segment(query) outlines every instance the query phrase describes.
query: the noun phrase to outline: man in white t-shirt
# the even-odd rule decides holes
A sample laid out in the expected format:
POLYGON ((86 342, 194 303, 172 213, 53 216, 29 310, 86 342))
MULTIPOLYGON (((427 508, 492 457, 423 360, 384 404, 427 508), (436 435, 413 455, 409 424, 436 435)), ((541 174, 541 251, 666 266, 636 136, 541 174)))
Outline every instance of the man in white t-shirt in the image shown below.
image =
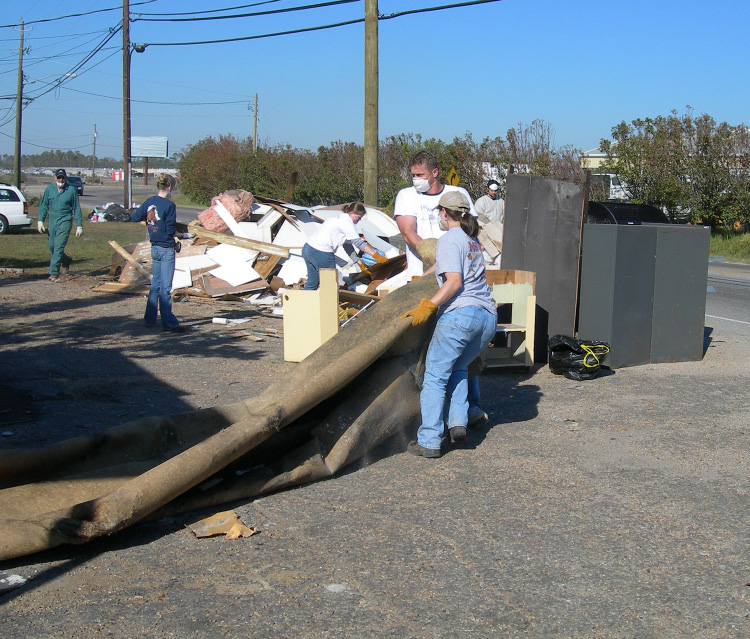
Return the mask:
MULTIPOLYGON (((407 263, 407 273, 410 278, 422 275, 424 271, 422 263, 416 251, 416 246, 422 239, 439 238, 446 232, 440 228, 438 203, 442 194, 447 191, 459 191, 467 198, 472 216, 477 216, 470 196, 464 188, 455 186, 442 184, 439 178, 439 169, 436 156, 427 150, 422 150, 415 153, 410 160, 410 169, 413 185, 398 192, 394 207, 394 217, 406 245, 407 263)), ((469 379, 469 404, 468 424, 471 428, 488 422, 488 416, 479 406, 480 395, 478 377, 469 379)))
POLYGON ((407 273, 409 277, 420 276, 424 273, 422 263, 416 251, 417 244, 423 239, 438 238, 444 234, 439 224, 437 204, 444 191, 460 191, 469 200, 472 215, 476 215, 470 196, 464 188, 442 184, 439 178, 439 170, 436 156, 427 150, 420 150, 412 156, 410 162, 410 169, 413 185, 402 190, 397 194, 394 207, 394 217, 406 245, 407 265, 407 273))

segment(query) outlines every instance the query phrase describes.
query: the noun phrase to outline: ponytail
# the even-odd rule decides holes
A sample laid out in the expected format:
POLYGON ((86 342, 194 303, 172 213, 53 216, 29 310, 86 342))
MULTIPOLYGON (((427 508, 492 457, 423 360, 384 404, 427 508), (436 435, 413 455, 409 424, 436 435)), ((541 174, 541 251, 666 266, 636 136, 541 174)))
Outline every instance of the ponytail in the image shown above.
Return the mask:
POLYGON ((471 238, 476 238, 479 232, 479 225, 476 217, 469 212, 464 213, 451 209, 443 207, 448 217, 455 221, 459 221, 462 231, 471 238))

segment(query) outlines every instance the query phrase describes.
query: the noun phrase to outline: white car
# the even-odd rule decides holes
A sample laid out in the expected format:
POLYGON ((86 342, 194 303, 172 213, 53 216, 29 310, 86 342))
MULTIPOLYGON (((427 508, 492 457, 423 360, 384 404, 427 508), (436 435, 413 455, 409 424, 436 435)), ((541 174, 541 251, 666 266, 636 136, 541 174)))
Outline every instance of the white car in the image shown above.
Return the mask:
POLYGON ((0 183, 0 234, 8 233, 13 227, 26 227, 32 225, 32 220, 28 215, 29 207, 22 192, 16 187, 5 183, 0 183))

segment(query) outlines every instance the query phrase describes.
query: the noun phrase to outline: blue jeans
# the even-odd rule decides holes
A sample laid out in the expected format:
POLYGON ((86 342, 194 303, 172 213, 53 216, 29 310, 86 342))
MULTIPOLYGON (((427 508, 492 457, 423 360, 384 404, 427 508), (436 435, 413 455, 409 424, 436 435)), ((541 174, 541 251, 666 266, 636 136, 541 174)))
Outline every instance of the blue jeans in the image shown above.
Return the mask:
POLYGON ((306 244, 302 248, 302 256, 305 261, 307 268, 307 280, 304 286, 304 290, 314 290, 319 288, 319 270, 326 268, 335 269, 336 266, 334 253, 322 252, 306 244))
POLYGON ((48 247, 51 253, 51 259, 49 267, 49 274, 58 276, 61 266, 66 267, 70 266, 72 259, 63 252, 67 243, 72 226, 72 218, 53 218, 50 216, 48 220, 48 247))
POLYGON ((438 318, 427 353, 423 386, 420 397, 422 423, 417 434, 417 442, 425 448, 439 449, 445 428, 443 417, 444 405, 447 397, 449 403, 448 412, 448 427, 466 426, 468 413, 468 366, 489 343, 494 336, 497 324, 497 314, 476 306, 470 306, 457 309, 443 314, 438 318))
POLYGON ((144 320, 147 325, 155 325, 157 321, 157 309, 160 314, 164 329, 170 329, 178 326, 179 322, 172 312, 171 289, 175 266, 175 248, 168 248, 152 245, 151 251, 152 263, 152 279, 147 302, 144 320))

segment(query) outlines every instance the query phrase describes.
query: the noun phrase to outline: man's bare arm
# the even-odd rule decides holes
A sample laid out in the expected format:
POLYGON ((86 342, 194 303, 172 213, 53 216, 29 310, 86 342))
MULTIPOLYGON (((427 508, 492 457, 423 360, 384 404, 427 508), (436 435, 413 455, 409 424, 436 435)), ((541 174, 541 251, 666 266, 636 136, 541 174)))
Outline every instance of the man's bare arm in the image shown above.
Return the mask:
POLYGON ((417 233, 417 221, 415 217, 400 215, 395 218, 397 225, 406 244, 416 251, 416 245, 423 239, 417 233))

